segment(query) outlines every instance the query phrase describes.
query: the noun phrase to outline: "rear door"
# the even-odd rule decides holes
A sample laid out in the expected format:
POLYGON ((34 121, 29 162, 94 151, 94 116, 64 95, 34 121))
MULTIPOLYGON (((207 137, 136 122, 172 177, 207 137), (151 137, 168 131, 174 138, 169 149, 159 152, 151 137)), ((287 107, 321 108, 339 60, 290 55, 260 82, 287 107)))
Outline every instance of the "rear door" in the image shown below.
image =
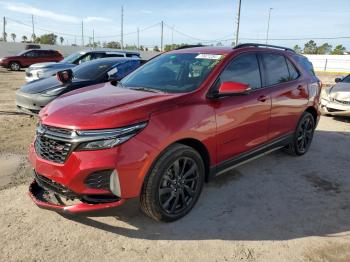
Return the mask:
POLYGON ((236 96, 223 97, 214 102, 214 109, 216 114, 217 128, 217 150, 218 162, 226 161, 238 155, 261 145, 267 141, 268 126, 270 118, 271 100, 268 89, 262 88, 262 84, 259 63, 256 53, 245 53, 235 57, 227 67, 223 71, 220 75, 215 85, 217 91, 221 83, 226 82, 238 82, 248 84, 252 90, 249 94, 236 96))
POLYGON ((271 112, 271 117, 268 135, 269 140, 282 136, 289 133, 293 132, 302 113, 305 109, 308 102, 308 95, 307 82, 290 59, 282 54, 278 53, 262 53, 260 55, 262 62, 265 82, 264 83, 265 87, 268 87, 271 92, 272 105, 271 112))

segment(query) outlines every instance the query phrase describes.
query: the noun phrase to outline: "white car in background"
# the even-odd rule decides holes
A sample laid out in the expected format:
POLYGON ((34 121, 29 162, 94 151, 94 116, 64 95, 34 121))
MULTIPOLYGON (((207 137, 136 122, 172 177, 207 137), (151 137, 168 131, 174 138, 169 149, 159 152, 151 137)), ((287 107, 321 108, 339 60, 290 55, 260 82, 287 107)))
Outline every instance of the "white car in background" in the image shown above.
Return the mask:
POLYGON ((336 78, 335 80, 336 84, 331 87, 323 88, 321 94, 321 113, 325 115, 331 115, 350 116, 350 75, 343 78, 336 78))

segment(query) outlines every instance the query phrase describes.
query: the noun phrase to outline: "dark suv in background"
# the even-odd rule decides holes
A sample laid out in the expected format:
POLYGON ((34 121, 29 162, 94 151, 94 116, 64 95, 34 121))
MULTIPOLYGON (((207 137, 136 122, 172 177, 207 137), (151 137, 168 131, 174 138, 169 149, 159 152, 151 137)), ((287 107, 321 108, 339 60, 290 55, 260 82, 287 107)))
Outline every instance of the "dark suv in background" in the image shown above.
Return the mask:
POLYGON ((37 63, 48 62, 58 62, 62 60, 63 58, 62 54, 55 50, 32 49, 30 50, 22 51, 22 52, 15 56, 7 56, 0 59, 0 66, 8 68, 11 70, 15 71, 19 71, 21 68, 28 67, 33 64, 37 63))
POLYGON ((26 71, 26 81, 28 82, 39 79, 49 77, 53 75, 57 72, 63 70, 69 69, 75 67, 75 66, 85 62, 101 58, 113 57, 130 58, 135 58, 140 59, 140 54, 136 52, 123 51, 89 50, 87 51, 82 51, 74 53, 68 56, 58 63, 40 63, 31 65, 26 71))

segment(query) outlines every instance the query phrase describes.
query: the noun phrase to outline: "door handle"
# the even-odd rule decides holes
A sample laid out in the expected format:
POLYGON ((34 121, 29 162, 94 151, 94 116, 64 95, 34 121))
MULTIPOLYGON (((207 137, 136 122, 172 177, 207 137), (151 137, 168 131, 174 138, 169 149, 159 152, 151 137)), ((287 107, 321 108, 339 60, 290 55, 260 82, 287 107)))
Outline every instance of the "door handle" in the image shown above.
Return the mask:
POLYGON ((265 102, 267 99, 267 97, 263 95, 261 96, 260 96, 256 99, 261 102, 265 102))
POLYGON ((297 90, 302 91, 304 90, 303 86, 301 85, 300 84, 297 88, 297 90))

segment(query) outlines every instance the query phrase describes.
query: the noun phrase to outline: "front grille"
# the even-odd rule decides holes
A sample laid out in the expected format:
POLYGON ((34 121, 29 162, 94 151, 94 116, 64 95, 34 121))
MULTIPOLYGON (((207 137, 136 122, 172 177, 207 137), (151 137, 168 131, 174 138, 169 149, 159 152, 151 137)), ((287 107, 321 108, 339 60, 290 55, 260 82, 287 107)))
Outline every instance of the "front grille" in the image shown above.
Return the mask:
POLYGON ((105 170, 101 171, 95 172, 91 174, 85 179, 85 183, 89 188, 100 189, 110 190, 110 176, 113 171, 111 170, 105 170))
POLYGON ((50 138, 40 134, 38 134, 35 141, 35 150, 38 155, 42 158, 46 160, 52 161, 58 163, 64 163, 66 160, 68 155, 69 155, 71 147, 71 143, 66 142, 50 138))
POLYGON ((50 179, 35 172, 35 179, 36 181, 39 185, 47 190, 52 191, 52 192, 65 197, 69 199, 72 199, 79 198, 79 195, 74 192, 70 190, 64 186, 50 179))
POLYGON ((336 102, 347 105, 350 105, 350 101, 347 101, 335 99, 336 102))

